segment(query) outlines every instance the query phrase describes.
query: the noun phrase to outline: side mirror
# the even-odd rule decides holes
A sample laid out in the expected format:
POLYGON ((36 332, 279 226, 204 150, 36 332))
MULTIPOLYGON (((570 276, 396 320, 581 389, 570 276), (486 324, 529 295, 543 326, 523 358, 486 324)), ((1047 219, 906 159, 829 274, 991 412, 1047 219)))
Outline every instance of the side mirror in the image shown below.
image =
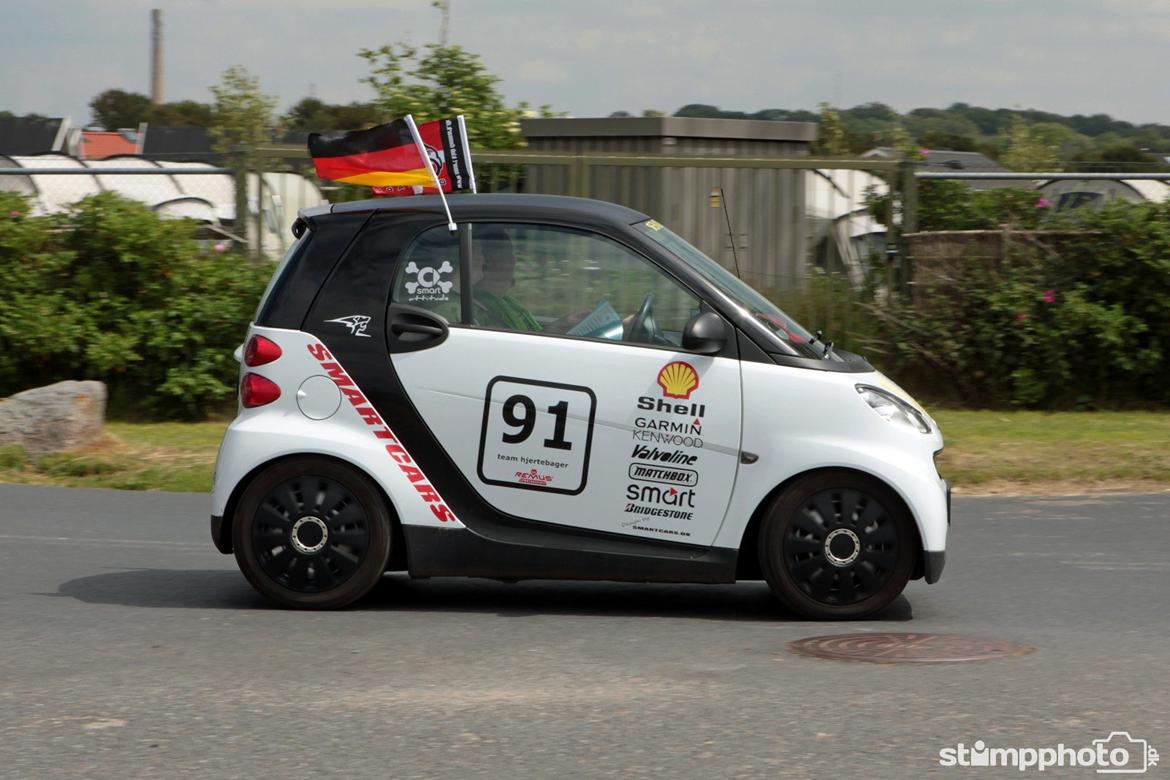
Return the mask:
POLYGON ((720 352, 725 346, 728 336, 728 330, 725 321, 715 312, 708 311, 693 317, 687 324, 682 335, 682 349, 708 355, 720 352))

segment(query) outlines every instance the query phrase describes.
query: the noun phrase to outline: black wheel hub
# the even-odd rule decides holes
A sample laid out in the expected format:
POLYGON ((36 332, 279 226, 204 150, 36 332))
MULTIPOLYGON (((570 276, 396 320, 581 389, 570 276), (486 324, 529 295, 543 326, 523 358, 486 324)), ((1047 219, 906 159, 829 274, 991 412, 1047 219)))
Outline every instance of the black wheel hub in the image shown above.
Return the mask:
POLYGON ((262 501, 252 524, 252 540, 257 560, 263 572, 280 585, 301 593, 323 592, 338 587, 356 572, 365 556, 370 543, 369 520, 361 504, 343 484, 325 477, 301 476, 278 485, 262 501))
POLYGON ((783 543, 784 563, 791 577, 804 592, 818 602, 834 605, 855 604, 878 593, 892 577, 898 558, 898 538, 894 520, 875 498, 859 490, 843 488, 826 490, 812 496, 799 507, 783 543))

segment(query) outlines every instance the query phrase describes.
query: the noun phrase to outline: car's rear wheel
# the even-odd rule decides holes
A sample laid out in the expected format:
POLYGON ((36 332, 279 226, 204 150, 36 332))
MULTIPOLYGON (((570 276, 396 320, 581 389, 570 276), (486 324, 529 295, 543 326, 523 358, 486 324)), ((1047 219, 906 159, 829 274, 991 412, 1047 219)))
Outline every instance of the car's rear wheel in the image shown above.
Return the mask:
POLYGON ((849 471, 825 471, 800 478, 774 500, 761 524, 759 551, 761 569, 774 594, 797 614, 816 619, 853 619, 868 616, 884 608, 903 591, 914 566, 916 537, 912 518, 896 495, 878 480, 849 471))
POLYGON ((258 475, 247 487, 239 500, 233 522, 233 537, 236 559, 244 575, 257 590, 281 606, 305 609, 333 609, 346 606, 368 592, 380 579, 390 552, 390 518, 380 492, 368 477, 350 466, 324 458, 302 457, 281 461, 258 475))

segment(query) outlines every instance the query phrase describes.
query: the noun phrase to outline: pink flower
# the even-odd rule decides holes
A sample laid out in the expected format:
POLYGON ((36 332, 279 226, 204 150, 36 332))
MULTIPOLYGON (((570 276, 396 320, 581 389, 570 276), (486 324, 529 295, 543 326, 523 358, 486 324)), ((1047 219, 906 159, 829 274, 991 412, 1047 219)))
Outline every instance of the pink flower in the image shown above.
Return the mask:
POLYGON ((1041 197, 1034 204, 1035 208, 1039 209, 1043 209, 1051 207, 1051 202, 1047 198, 1041 197))
POLYGON ((930 150, 926 148, 920 148, 918 151, 920 155, 924 158, 928 157, 930 150))
POLYGON ((1044 290, 1042 298, 1045 304, 1051 304, 1055 302, 1056 298, 1056 291, 1052 289, 1044 290))
POLYGON ((1023 322, 1028 320, 1028 315, 1022 312, 1017 314, 1015 318, 1017 322, 1023 322))
POLYGON ((22 216, 22 212, 15 210, 11 210, 8 215, 13 218, 18 218, 22 216))
POLYGON ((222 241, 213 245, 212 249, 217 253, 222 254, 227 250, 227 246, 222 241))

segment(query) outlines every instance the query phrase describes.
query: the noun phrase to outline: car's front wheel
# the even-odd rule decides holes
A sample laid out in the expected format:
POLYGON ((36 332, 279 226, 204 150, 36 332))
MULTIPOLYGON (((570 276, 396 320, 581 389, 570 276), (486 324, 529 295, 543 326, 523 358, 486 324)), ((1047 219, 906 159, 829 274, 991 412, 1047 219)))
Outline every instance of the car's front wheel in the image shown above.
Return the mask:
POLYGON ((233 522, 233 537, 236 559, 243 574, 256 589, 281 606, 304 609, 335 609, 349 604, 368 592, 381 577, 390 551, 390 519, 382 496, 370 479, 356 469, 336 461, 314 457, 302 457, 283 460, 259 474, 245 489, 238 503, 233 522))
POLYGON ((903 591, 914 566, 916 535, 911 517, 894 493, 878 480, 849 471, 825 471, 800 478, 774 499, 762 521, 759 538, 760 564, 767 582, 777 597, 798 614, 815 619, 854 619, 868 616, 884 608, 903 591))

